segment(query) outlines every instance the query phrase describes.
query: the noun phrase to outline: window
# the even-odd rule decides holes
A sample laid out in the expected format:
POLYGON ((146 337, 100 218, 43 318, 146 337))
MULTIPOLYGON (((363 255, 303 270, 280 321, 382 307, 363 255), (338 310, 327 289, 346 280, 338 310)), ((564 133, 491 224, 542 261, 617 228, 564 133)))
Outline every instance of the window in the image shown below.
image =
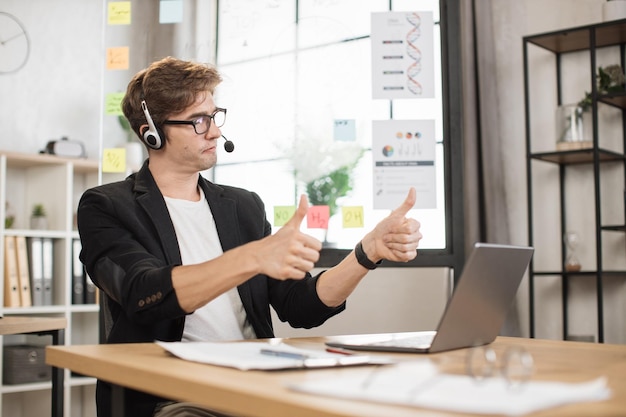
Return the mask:
POLYGON ((338 207, 363 206, 363 227, 345 227, 340 211, 330 217, 328 230, 311 228, 305 231, 335 248, 349 249, 381 219, 389 214, 389 210, 373 210, 372 163, 372 120, 435 120, 437 208, 413 210, 410 214, 421 222, 424 237, 419 247, 425 249, 444 249, 450 245, 446 226, 444 162, 444 135, 439 10, 439 1, 393 1, 393 11, 432 11, 434 19, 435 91, 435 98, 387 100, 372 99, 370 24, 372 12, 389 11, 389 1, 335 0, 264 1, 240 0, 220 0, 218 9, 217 64, 225 78, 216 95, 216 105, 228 108, 228 119, 221 132, 236 144, 236 152, 220 154, 218 164, 211 173, 215 182, 244 187, 259 194, 265 203, 268 219, 273 223, 275 207, 295 205, 300 194, 306 193, 306 182, 317 168, 320 176, 336 168, 335 160, 354 162, 354 167, 349 170, 352 188, 347 194, 336 199, 338 207), (336 126, 340 121, 351 121, 356 133, 354 141, 338 140, 336 126), (302 173, 310 174, 304 180, 302 173))

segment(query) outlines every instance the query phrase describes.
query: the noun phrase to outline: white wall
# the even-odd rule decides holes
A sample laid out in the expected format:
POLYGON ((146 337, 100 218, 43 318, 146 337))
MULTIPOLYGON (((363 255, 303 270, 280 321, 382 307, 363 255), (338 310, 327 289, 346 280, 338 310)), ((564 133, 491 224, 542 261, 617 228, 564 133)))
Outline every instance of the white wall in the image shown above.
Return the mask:
POLYGON ((71 140, 78 140, 84 142, 89 157, 98 157, 101 115, 103 62, 102 56, 103 4, 102 0, 0 0, 0 10, 16 16, 25 26, 31 42, 30 58, 25 67, 17 73, 0 75, 0 149, 36 153, 50 140, 66 136, 71 140))
POLYGON ((347 301, 345 311, 330 319, 322 326, 312 329, 293 329, 287 324, 281 322, 273 315, 276 337, 313 336, 369 333, 397 332, 435 329, 442 313, 450 290, 448 268, 380 268, 369 273, 347 301))

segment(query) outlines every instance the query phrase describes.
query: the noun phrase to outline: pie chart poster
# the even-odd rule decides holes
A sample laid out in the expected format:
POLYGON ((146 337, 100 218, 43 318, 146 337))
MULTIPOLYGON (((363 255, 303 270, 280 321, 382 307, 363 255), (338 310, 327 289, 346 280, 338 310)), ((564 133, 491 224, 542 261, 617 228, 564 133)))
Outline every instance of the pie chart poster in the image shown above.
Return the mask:
POLYGON ((417 192, 416 209, 436 209, 435 141, 435 120, 386 120, 384 121, 373 121, 372 133, 373 177, 373 209, 393 209, 400 205, 405 198, 410 187, 414 187, 417 192))

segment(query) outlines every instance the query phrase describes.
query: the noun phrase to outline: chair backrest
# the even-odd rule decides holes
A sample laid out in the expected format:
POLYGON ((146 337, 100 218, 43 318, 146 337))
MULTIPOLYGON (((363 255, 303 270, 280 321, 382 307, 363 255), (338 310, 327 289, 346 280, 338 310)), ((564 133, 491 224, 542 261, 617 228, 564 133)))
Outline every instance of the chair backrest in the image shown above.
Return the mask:
POLYGON ((107 340, 113 325, 113 320, 108 307, 109 298, 104 292, 99 290, 99 305, 100 309, 99 314, 99 343, 102 344, 106 343, 107 340))

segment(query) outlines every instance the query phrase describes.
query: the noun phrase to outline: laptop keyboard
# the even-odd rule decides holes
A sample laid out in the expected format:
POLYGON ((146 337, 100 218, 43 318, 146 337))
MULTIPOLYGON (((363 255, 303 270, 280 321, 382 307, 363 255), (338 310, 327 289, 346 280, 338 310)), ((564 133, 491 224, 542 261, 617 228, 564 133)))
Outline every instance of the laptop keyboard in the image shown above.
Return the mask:
POLYGON ((369 343, 374 346, 393 346, 411 348, 423 348, 431 345, 434 335, 432 334, 424 334, 403 338, 399 338, 376 342, 369 343))

